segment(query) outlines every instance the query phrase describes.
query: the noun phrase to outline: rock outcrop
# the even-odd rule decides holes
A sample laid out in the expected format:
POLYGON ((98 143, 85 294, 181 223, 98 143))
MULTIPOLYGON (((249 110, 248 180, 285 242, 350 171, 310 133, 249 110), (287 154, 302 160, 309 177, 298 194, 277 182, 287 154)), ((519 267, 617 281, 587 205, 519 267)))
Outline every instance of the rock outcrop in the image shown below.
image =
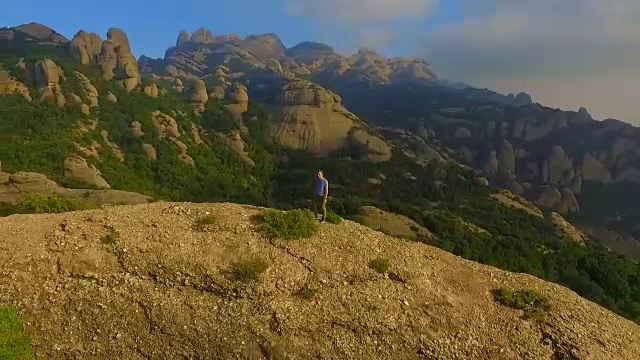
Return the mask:
POLYGON ((152 83, 145 86, 144 85, 143 91, 145 94, 151 97, 157 97, 159 94, 159 90, 157 86, 157 85, 152 83))
POLYGON ((341 105, 341 100, 338 95, 308 81, 296 79, 285 84, 275 97, 269 108, 273 121, 272 131, 281 145, 296 149, 306 149, 317 154, 326 154, 352 144, 360 145, 366 151, 366 156, 370 156, 375 160, 385 160, 389 158, 391 153, 390 146, 386 142, 364 130, 364 123, 341 105))
POLYGON ((32 96, 31 96, 29 88, 8 73, 3 70, 0 70, 0 94, 13 94, 11 93, 19 94, 24 97, 28 101, 32 101, 32 96))
POLYGON ((90 107, 96 107, 99 103, 99 94, 96 88, 85 75, 80 72, 76 71, 75 74, 81 82, 83 87, 84 95, 86 98, 90 107))
POLYGON ((44 25, 35 22, 31 22, 31 23, 20 25, 14 28, 15 30, 23 33, 27 35, 37 41, 42 43, 63 44, 68 43, 69 40, 54 30, 44 25))
POLYGON ((96 167, 88 163, 85 159, 78 157, 69 157, 64 162, 64 176, 74 180, 82 182, 100 189, 109 189, 110 185, 105 181, 100 172, 96 167))
POLYGON ((163 113, 159 111, 154 111, 152 115, 152 120, 160 138, 177 138, 181 136, 176 120, 170 116, 163 113))
POLYGON ((47 100, 55 102, 59 106, 64 106, 66 99, 62 91, 60 84, 61 72, 63 71, 50 59, 45 59, 36 62, 34 69, 35 84, 40 90, 41 100, 47 100))
POLYGON ((28 172, 17 172, 12 174, 0 172, 0 202, 16 204, 19 200, 22 193, 58 194, 65 196, 72 196, 81 197, 98 206, 110 204, 116 205, 129 204, 129 205, 150 203, 153 199, 151 197, 131 192, 116 190, 71 189, 63 187, 43 174, 28 172))
POLYGON ((83 64, 94 64, 98 62, 98 59, 101 53, 103 40, 98 34, 87 32, 81 30, 75 34, 71 41, 70 46, 71 54, 83 64))
POLYGON ((179 46, 184 44, 190 41, 190 35, 188 31, 184 30, 182 30, 179 34, 176 40, 176 46, 179 46))
POLYGON ((246 86, 242 84, 236 83, 233 87, 229 92, 228 97, 231 104, 228 105, 227 108, 232 115, 238 120, 242 120, 242 114, 248 111, 249 99, 248 90, 246 86))
POLYGON ((192 105, 197 112, 204 112, 208 99, 208 95, 206 85, 203 80, 197 79, 194 83, 189 95, 189 99, 192 105))
POLYGON ((102 69, 105 80, 118 79, 129 92, 139 85, 141 80, 138 68, 137 60, 131 52, 131 49, 127 35, 122 30, 115 28, 109 28, 107 35, 107 39, 102 44, 100 54, 98 57, 98 63, 102 69))

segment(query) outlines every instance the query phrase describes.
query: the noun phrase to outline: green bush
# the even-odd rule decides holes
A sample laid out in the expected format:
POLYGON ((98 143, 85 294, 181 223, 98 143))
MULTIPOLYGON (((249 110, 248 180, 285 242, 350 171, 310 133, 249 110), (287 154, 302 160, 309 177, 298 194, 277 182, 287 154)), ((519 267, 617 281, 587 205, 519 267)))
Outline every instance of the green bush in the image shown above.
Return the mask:
POLYGON ((214 215, 210 214, 206 214, 197 218, 194 225, 196 230, 201 231, 205 231, 210 225, 214 225, 217 221, 216 217, 214 215))
POLYGON ((118 236, 116 232, 114 231, 113 231, 108 234, 102 237, 101 240, 103 244, 108 245, 112 245, 116 244, 118 240, 118 236))
POLYGON ((310 237, 318 230, 318 224, 312 212, 307 209, 298 209, 289 211, 271 210, 263 210, 262 217, 263 222, 261 228, 268 236, 290 240, 310 237))
POLYGON ((59 213, 89 209, 94 207, 86 199, 77 197, 64 196, 56 194, 24 193, 23 192, 17 205, 17 211, 20 213, 59 213))
POLYGON ((35 354, 31 344, 31 337, 25 330, 22 322, 19 316, 18 311, 15 307, 4 307, 0 306, 0 359, 35 359, 35 354))
POLYGON ((269 264, 265 259, 258 257, 240 262, 233 265, 232 272, 233 278, 238 281, 245 282, 253 281, 257 280, 258 276, 267 270, 269 266, 269 264))
POLYGON ((338 225, 342 223, 343 219, 338 215, 332 212, 328 212, 326 218, 326 220, 330 223, 338 225))
POLYGON ((524 314, 527 319, 538 319, 545 315, 544 314, 550 310, 550 305, 547 298, 541 294, 532 290, 520 291, 505 288, 501 288, 494 291, 494 298, 500 303, 511 308, 523 310, 524 314))
POLYGON ((318 291, 318 290, 314 288, 310 288, 305 286, 305 287, 300 290, 298 294, 299 294, 299 296, 306 300, 310 300, 314 298, 317 295, 318 291))
POLYGON ((370 268, 381 274, 387 273, 390 267, 390 260, 385 258, 377 258, 372 260, 371 260, 368 265, 370 268))

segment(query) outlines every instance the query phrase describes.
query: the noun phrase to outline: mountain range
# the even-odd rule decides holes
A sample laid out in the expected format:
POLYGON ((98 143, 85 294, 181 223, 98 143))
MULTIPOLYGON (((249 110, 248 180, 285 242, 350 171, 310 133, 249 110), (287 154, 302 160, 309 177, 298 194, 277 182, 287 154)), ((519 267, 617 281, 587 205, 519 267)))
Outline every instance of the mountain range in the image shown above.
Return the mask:
POLYGON ((317 169, 324 169, 331 183, 330 210, 389 233, 399 226, 404 230, 396 234, 443 248, 462 257, 557 282, 633 320, 640 321, 640 265, 640 210, 635 206, 640 197, 640 129, 621 120, 595 120, 584 107, 572 112, 543 106, 524 93, 506 95, 439 78, 426 60, 411 58, 386 58, 365 47, 348 56, 339 54, 329 45, 307 41, 287 49, 275 34, 254 35, 214 34, 201 27, 192 34, 182 30, 163 58, 135 57, 125 31, 109 28, 105 36, 80 30, 70 39, 39 23, 0 28, 0 214, 17 212, 23 193, 39 192, 78 196, 99 203, 139 204, 154 201, 233 202, 287 209, 308 206, 309 188, 317 169), (393 212, 403 217, 400 225, 386 227, 393 212))
MULTIPOLYGON (((640 255, 638 217, 632 199, 639 194, 636 185, 640 182, 639 149, 640 133, 636 127, 614 119, 595 121, 583 107, 576 112, 549 108, 534 102, 527 93, 505 95, 439 79, 425 60, 409 58, 385 58, 365 47, 349 57, 341 55, 324 43, 304 42, 287 49, 275 34, 253 35, 242 38, 235 34, 215 35, 202 27, 191 34, 183 30, 162 59, 134 58, 126 33, 116 28, 109 29, 106 40, 97 34, 80 31, 70 40, 44 25, 32 23, 2 30, 3 45, 38 43, 70 55, 83 66, 95 66, 101 70, 101 80, 117 80, 128 92, 139 91, 153 97, 165 92, 183 95, 200 114, 210 99, 230 102, 227 107, 236 119, 246 112, 250 101, 261 103, 274 120, 269 124, 271 133, 281 145, 325 155, 348 146, 363 150, 362 158, 384 162, 398 151, 421 162, 434 158, 453 159, 478 171, 493 184, 525 197, 542 207, 571 217, 596 239, 609 246, 640 255)), ((80 79, 85 88, 68 100, 60 89, 65 73, 53 60, 37 64, 5 63, 2 92, 17 91, 31 98, 27 89, 32 84, 41 89, 37 97, 49 97, 60 105, 87 97, 82 106, 95 107, 98 102, 95 86, 83 75, 80 79), (35 78, 18 80, 17 71, 25 71, 27 65, 37 70, 35 78)), ((245 145, 237 133, 227 137, 233 149, 248 163, 254 162, 244 151, 245 145)), ((155 151, 147 145, 150 155, 155 151)))

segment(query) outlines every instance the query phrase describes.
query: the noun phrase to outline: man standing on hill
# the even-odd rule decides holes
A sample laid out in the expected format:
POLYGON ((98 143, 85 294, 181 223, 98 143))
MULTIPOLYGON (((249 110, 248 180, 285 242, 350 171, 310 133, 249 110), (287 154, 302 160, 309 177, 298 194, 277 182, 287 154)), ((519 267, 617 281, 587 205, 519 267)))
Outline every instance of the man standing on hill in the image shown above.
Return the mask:
POLYGON ((322 210, 320 221, 325 224, 326 220, 326 204, 329 193, 329 187, 328 180, 324 177, 323 172, 321 169, 317 174, 315 181, 315 190, 314 195, 312 201, 312 210, 318 219, 318 207, 322 210))

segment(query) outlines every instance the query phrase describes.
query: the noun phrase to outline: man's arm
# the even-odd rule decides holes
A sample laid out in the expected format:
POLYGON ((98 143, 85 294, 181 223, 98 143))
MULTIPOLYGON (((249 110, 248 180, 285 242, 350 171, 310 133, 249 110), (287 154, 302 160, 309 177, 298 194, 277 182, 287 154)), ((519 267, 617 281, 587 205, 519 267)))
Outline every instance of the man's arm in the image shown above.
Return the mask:
POLYGON ((325 184, 326 185, 325 188, 325 192, 324 199, 326 200, 328 198, 329 194, 329 183, 327 180, 325 184))

